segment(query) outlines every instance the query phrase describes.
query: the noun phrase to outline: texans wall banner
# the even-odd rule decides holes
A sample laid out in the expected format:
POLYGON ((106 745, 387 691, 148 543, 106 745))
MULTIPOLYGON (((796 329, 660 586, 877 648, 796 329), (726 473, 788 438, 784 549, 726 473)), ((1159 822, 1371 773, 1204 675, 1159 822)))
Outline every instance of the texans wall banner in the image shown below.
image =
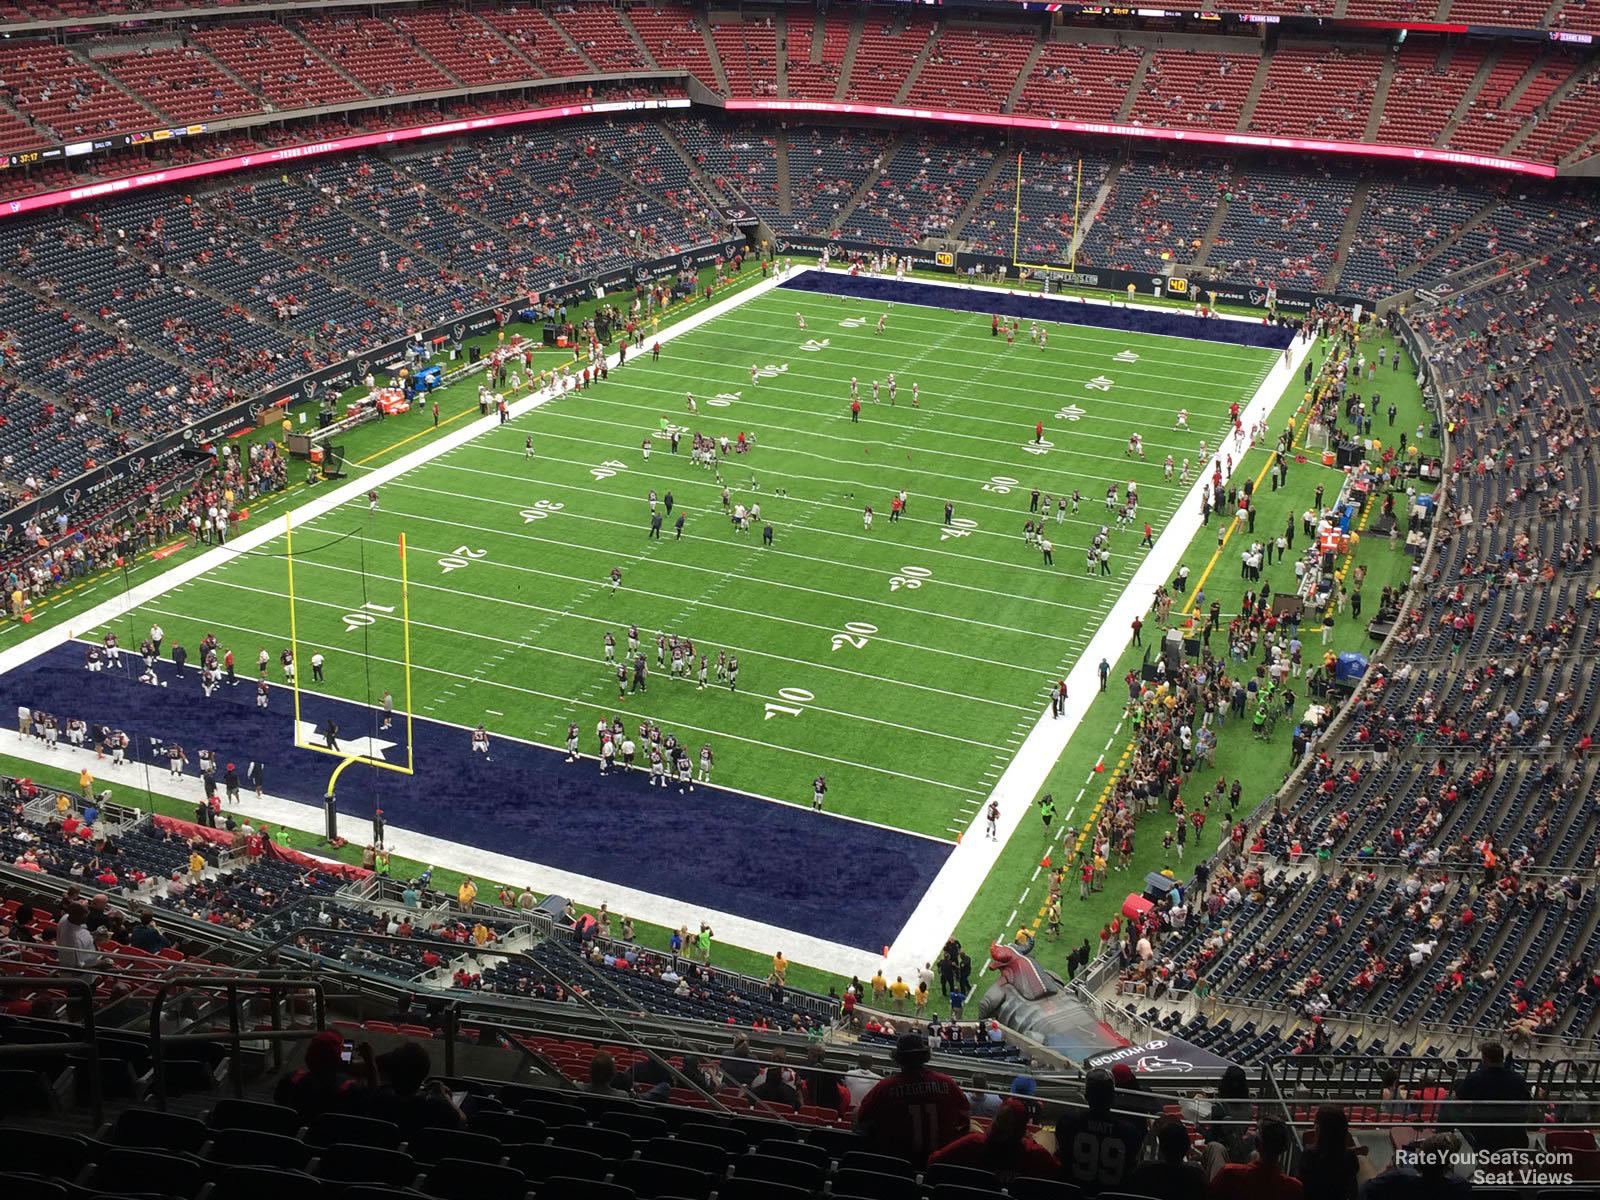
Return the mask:
POLYGON ((1167 1037, 1094 1055, 1085 1061, 1085 1068, 1099 1067, 1109 1069, 1119 1063, 1126 1063, 1136 1075, 1167 1078, 1197 1075, 1206 1077, 1220 1075, 1232 1063, 1184 1039, 1167 1037))

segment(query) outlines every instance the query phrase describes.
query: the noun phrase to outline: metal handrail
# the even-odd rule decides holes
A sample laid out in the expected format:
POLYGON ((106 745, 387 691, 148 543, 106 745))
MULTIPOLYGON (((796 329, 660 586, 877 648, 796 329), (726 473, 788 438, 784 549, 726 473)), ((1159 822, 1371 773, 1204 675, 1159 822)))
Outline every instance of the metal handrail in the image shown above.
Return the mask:
MULTIPOLYGON (((547 965, 523 952, 474 945, 461 947, 462 953, 481 957, 490 956, 527 963, 560 987, 599 1023, 621 1034, 617 1044, 627 1044, 630 1039, 627 1029, 604 1008, 574 989, 570 982, 562 979, 547 965)), ((377 942, 416 945, 418 939, 316 926, 305 926, 273 944, 270 950, 285 950, 291 953, 305 953, 312 957, 320 957, 284 944, 291 939, 306 933, 341 934, 377 942)), ((664 1058, 646 1048, 666 1071, 712 1102, 720 1111, 729 1111, 712 1093, 674 1067, 664 1058)), ((638 1008, 635 999, 608 982, 608 987, 633 1009, 638 1008)), ((454 1031, 446 1040, 447 1061, 453 1061, 454 1031)), ((451 1002, 459 1005, 459 998, 451 1002)))
POLYGON ((166 1046, 226 1042, 229 1047, 234 1095, 243 1098, 242 1048, 244 1040, 265 1041, 274 1045, 284 1040, 309 1040, 326 1025, 326 1002, 323 984, 315 979, 256 975, 222 980, 200 976, 187 976, 162 982, 152 998, 149 1023, 152 1070, 152 1093, 159 1109, 166 1110, 166 1046), (169 993, 178 988, 202 990, 222 989, 227 998, 228 1031, 168 1034, 162 1030, 161 1014, 169 993), (309 1028, 285 1030, 279 1024, 279 995, 288 990, 312 992, 315 1002, 315 1024, 309 1028), (242 1030, 240 992, 241 987, 264 990, 269 998, 272 1026, 270 1030, 242 1030))
MULTIPOLYGON (((87 1054, 89 1058, 89 1076, 87 1087, 93 1120, 98 1124, 103 1114, 101 1059, 94 1008, 94 988, 83 978, 58 975, 41 977, 0 975, 0 990, 5 992, 43 989, 67 991, 81 996, 85 1041, 47 1044, 48 1048, 58 1052, 87 1054)), ((0 1060, 9 1057, 21 1057, 39 1050, 39 1045, 22 1043, 0 1043, 0 1060)))

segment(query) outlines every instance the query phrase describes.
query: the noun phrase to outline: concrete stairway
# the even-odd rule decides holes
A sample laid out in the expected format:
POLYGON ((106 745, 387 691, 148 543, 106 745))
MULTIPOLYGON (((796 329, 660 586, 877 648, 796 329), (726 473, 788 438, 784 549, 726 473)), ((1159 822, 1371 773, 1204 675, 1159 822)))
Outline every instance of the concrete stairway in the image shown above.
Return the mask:
POLYGON ((1336 245, 1336 257, 1328 272, 1325 284, 1326 291, 1335 291, 1344 265, 1347 260, 1365 206, 1372 182, 1370 177, 1363 176, 1355 186, 1345 222, 1336 245))
POLYGON ((1001 108, 1002 113, 1013 113, 1028 80, 1031 77, 1045 44, 1045 39, 1041 38, 1036 40, 1011 90, 1001 108))
POLYGON ((1376 140, 1385 106, 1395 73, 1397 60, 1395 54, 1389 54, 1384 58, 1375 87, 1362 140, 1372 142, 1376 140))
POLYGON ((1122 103, 1118 111, 1116 120, 1124 124, 1129 118, 1134 108, 1144 81, 1153 61, 1154 51, 1147 49, 1142 56, 1138 67, 1129 84, 1122 103))
POLYGON ((872 191, 883 174, 883 167, 890 162, 895 154, 905 141, 905 137, 896 137, 890 145, 886 147, 878 161, 878 165, 873 168, 845 206, 841 210, 833 222, 834 230, 841 229, 856 209, 872 191))
POLYGON ((946 236, 952 240, 958 239, 962 230, 981 202, 985 199, 996 180, 1006 173, 1014 172, 1016 159, 1013 153, 1000 152, 995 154, 995 161, 976 188, 973 194, 952 222, 946 236))
POLYGON ((726 73, 708 23, 696 15, 693 19, 700 32, 715 76, 717 90, 724 98, 731 95, 726 73))
POLYGON ((906 69, 905 77, 893 100, 893 104, 903 104, 907 99, 923 66, 927 63, 946 26, 940 24, 912 62, 906 69))
POLYGON ((1235 132, 1243 132, 1248 128, 1254 112, 1265 85, 1272 59, 1271 52, 1263 51, 1256 73, 1241 109, 1240 116, 1235 128, 1235 132))
POLYGON ((1484 84, 1501 58, 1501 51, 1493 48, 1485 56, 1476 74, 1439 134, 1432 144, 1434 148, 1443 148, 1470 111, 1472 103, 1480 93, 1484 84))
MULTIPOLYGON (((866 18, 865 11, 858 11, 852 19, 847 45, 840 66, 840 74, 834 96, 835 101, 843 101, 847 94, 852 73, 866 18)), ((823 38, 814 30, 812 58, 813 63, 820 63, 823 38)))

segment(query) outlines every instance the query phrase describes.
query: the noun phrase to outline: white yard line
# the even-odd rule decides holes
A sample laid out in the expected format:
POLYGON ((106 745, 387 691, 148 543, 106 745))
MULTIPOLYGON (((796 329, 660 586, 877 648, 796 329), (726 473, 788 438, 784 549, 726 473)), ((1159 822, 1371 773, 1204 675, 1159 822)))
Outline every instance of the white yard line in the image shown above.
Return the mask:
MULTIPOLYGON (((941 780, 913 775, 892 767, 867 764, 794 747, 674 720, 675 728, 726 740, 764 746, 776 751, 872 773, 886 775, 932 787, 981 796, 977 789, 941 780)), ((449 679, 461 685, 471 684, 521 695, 556 701, 568 709, 584 703, 581 699, 519 685, 484 675, 481 670, 471 674, 444 669, 413 661, 412 671, 449 679)), ((202 624, 206 620, 193 614, 152 605, 149 610, 152 615, 202 624)), ((211 618, 211 626, 259 637, 276 636, 269 632, 211 618)), ((339 651, 339 646, 301 638, 299 644, 317 649, 339 651)), ((376 659, 392 666, 401 666, 399 659, 376 659)))
MULTIPOLYGON (((612 677, 608 663, 593 656, 540 645, 521 638, 509 638, 413 619, 409 622, 411 627, 450 637, 460 637, 512 649, 528 649, 542 655, 595 665, 599 678, 609 683, 612 677)), ((999 746, 950 733, 922 728, 899 719, 892 720, 834 709, 810 700, 807 704, 809 710, 849 720, 879 725, 922 736, 959 742, 989 750, 1001 750, 999 746)), ((300 597, 296 604, 343 613, 349 609, 348 603, 300 597)), ((218 585, 259 595, 274 596, 279 594, 259 587, 215 580, 218 585)), ((658 684, 695 686, 687 676, 674 679, 658 666, 655 670, 658 684)), ((747 688, 743 695, 776 703, 784 697, 747 688)), ((326 650, 339 651, 340 646, 304 638, 303 644, 326 650)), ((218 622, 219 627, 268 637, 263 631, 218 622)), ((168 612, 172 618, 204 624, 207 618, 168 612)), ((400 618, 392 614, 377 614, 376 621, 401 625, 400 618)), ((370 659, 397 666, 404 665, 396 660, 369 654, 370 659)), ((413 661, 414 669, 427 671, 433 668, 413 661)))
MULTIPOLYGON (((847 976, 873 970, 881 956, 850 947, 623 887, 390 827, 389 841, 401 840, 405 855, 487 878, 527 881, 590 904, 611 897, 612 908, 670 927, 708 919, 728 944, 759 950, 781 945, 794 960, 847 976)), ((87 629, 113 622, 282 535, 283 523, 274 518, 143 582, 65 622, 0 651, 0 673, 10 672, 71 639, 73 629, 87 629)), ((397 459, 327 489, 291 511, 292 522, 299 527, 457 449, 500 424, 494 414, 474 420, 397 459)), ((756 282, 661 331, 656 339, 665 344, 777 288, 777 278, 756 282)), ((267 797, 250 805, 253 812, 289 827, 320 833, 324 823, 320 807, 267 797)), ((511 415, 518 418, 560 396, 528 394, 510 406, 511 415)), ((345 834, 370 839, 370 826, 345 818, 345 834)), ((27 752, 28 747, 0 745, 0 750, 41 763, 47 760, 27 752)), ((151 771, 151 790, 165 793, 166 774, 151 771)))
MULTIPOLYGON (((1199 526, 1199 489, 1209 476, 1202 463, 1190 492, 1070 673, 1068 706, 1064 720, 1041 717, 990 795, 1001 802, 1001 839, 964 836, 890 949, 890 960, 915 966, 933 958, 995 864, 1000 851, 1030 809, 1032 799, 1099 689, 1093 664, 1103 655, 1114 660, 1126 644, 1128 622, 1145 608, 1144 598, 1170 575, 1199 526)), ((402 844, 405 855, 485 878, 522 880, 590 904, 609 898, 613 908, 668 927, 708 919, 726 943, 756 950, 781 945, 793 960, 843 975, 866 973, 884 966, 879 955, 723 913, 391 827, 388 840, 402 844)), ((73 631, 110 623, 270 542, 283 528, 273 519, 136 586, 70 620, 0 651, 0 673, 11 671, 70 639, 73 631)), ((499 424, 493 415, 471 421, 408 454, 326 490, 292 511, 293 523, 299 527, 465 445, 499 424)), ((661 331, 658 339, 664 344, 776 289, 779 279, 756 282, 661 331)), ((324 822, 321 808, 268 796, 248 805, 253 813, 292 828, 320 833, 324 822)), ((1296 347, 1291 364, 1276 363, 1242 416, 1247 426, 1265 416, 1311 347, 1296 347)), ((528 395, 510 405, 516 418, 561 396, 528 395)), ((917 280, 914 284, 1007 294, 1008 288, 917 280)), ((28 746, 0 747, 7 752, 45 764, 48 760, 28 746)), ((370 825, 345 817, 346 833, 370 839, 370 825)), ((167 774, 151 771, 151 790, 167 795, 167 774)), ((1109 301, 1063 301, 1062 322, 1070 323, 1071 305, 1109 301)), ((1255 323, 1252 318, 1223 316, 1216 319, 1255 323)), ((1134 305, 1155 312, 1173 313, 1158 306, 1134 305)))
MULTIPOLYGON (((89 629, 118 619, 138 607, 224 565, 242 554, 259 548, 284 532, 282 524, 275 518, 236 536, 225 546, 219 546, 194 557, 63 624, 0 651, 0 674, 8 671, 71 639, 71 628, 89 629)), ((499 426, 498 416, 492 414, 471 421, 410 453, 327 490, 291 511, 291 518, 297 528, 469 443, 481 434, 499 426)), ((666 343, 778 287, 777 278, 758 281, 661 331, 656 340, 666 343)), ((509 406, 512 417, 518 417, 561 397, 530 393, 509 406)), ((615 366, 616 355, 608 361, 615 366)))
MULTIPOLYGON (((998 862, 1002 850, 1032 808, 1032 802, 1099 693, 1097 665, 1101 657, 1114 664, 1129 644, 1133 618, 1144 615, 1156 587, 1170 580, 1201 526, 1199 493, 1209 481, 1211 463, 1222 461, 1223 447, 1196 472, 1194 485, 1067 675, 1069 693, 1063 717, 1055 720, 1045 709, 988 797, 1000 805, 999 841, 973 836, 978 821, 974 821, 891 946, 886 971, 910 971, 936 956, 998 862)), ((1280 356, 1240 416, 1244 429, 1265 420, 1314 347, 1314 341, 1296 341, 1287 364, 1280 356)), ((1005 925, 1011 927, 1015 912, 1005 925)))

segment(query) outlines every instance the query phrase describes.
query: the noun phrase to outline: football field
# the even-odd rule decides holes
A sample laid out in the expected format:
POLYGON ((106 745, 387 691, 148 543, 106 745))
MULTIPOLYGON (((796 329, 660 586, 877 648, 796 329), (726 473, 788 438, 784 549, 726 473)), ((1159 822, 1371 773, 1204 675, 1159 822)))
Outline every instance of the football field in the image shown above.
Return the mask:
MULTIPOLYGON (((493 787, 505 807, 563 803, 558 793, 471 770, 467 729, 483 724, 493 737, 558 747, 575 721, 587 761, 566 769, 596 775, 597 721, 619 713, 631 733, 648 718, 691 748, 712 746, 718 786, 809 807, 814 777, 827 777, 826 811, 951 844, 971 825, 994 784, 1140 564, 1146 521, 1158 538, 1190 484, 1179 481, 1186 458, 1195 471, 1228 431, 1230 403, 1247 404, 1279 357, 1272 349, 1059 321, 1021 319, 1015 343, 992 333, 988 314, 943 306, 956 289, 907 284, 892 301, 778 287, 663 345, 659 361, 635 353, 603 383, 553 399, 381 484, 376 512, 356 499, 294 530, 294 616, 304 688, 374 710, 386 689, 405 704, 398 537, 406 537, 414 713, 461 732, 428 752, 459 756, 463 788, 493 787), (603 649, 607 632, 626 661, 628 626, 637 625, 649 673, 643 690, 623 689, 603 649), (695 674, 676 678, 657 658, 658 635, 693 641, 695 674), (750 447, 699 465, 689 452, 694 434, 750 447), (1131 481, 1139 496, 1136 520, 1119 528, 1105 496, 1114 487, 1119 508, 1131 481), (1109 569, 1086 567, 1086 549, 1109 526, 1109 569), (1054 563, 1023 536, 1028 521, 1043 520, 1054 563), (738 657, 736 688, 716 677, 720 653, 738 657), (728 515, 736 504, 760 510, 742 533, 728 515), (311 654, 326 656, 324 683, 310 681, 311 654), (695 678, 701 653, 712 668, 704 689, 695 678), (852 377, 859 382, 860 419, 850 413, 852 377), (893 520, 892 498, 905 491, 906 512, 893 520), (1131 434, 1143 437, 1143 457, 1128 452, 1131 434), (651 493, 663 522, 653 537, 651 493)), ((208 631, 232 651, 250 683, 259 649, 268 651, 274 683, 289 635, 288 565, 281 536, 80 637, 115 631, 129 650, 153 621, 192 649, 208 631)), ((514 851, 535 862, 561 859, 560 844, 514 851)), ((839 855, 849 857, 848 823, 835 823, 839 855)), ((274 694, 271 720, 287 723, 287 698, 274 694)), ((790 870, 783 845, 757 847, 790 870)), ((687 855, 675 868, 687 877, 702 869, 687 855)), ((557 351, 540 351, 535 368, 553 366, 557 351)), ((1076 306, 1034 299, 1053 314, 1076 306)))

